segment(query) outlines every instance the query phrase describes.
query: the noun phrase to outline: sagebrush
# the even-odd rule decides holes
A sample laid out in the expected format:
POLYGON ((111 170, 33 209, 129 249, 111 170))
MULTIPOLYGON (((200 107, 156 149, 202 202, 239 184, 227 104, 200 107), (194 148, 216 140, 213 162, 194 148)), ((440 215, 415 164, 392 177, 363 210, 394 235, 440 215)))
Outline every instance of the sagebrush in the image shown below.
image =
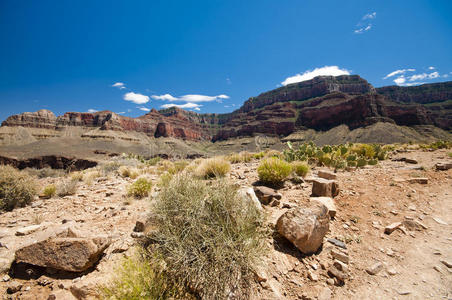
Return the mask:
POLYGON ((36 183, 33 178, 26 173, 18 170, 10 166, 0 166, 0 210, 11 210, 17 207, 22 207, 32 202, 37 192, 37 187, 36 183))

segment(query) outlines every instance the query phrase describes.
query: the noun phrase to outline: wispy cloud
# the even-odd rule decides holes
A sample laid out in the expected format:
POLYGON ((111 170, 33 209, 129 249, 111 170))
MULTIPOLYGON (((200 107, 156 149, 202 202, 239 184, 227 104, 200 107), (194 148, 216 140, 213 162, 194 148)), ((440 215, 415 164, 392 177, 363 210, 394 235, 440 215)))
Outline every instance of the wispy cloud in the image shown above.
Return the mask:
POLYGON ((145 95, 137 93, 131 92, 124 94, 123 99, 127 101, 130 101, 136 104, 144 104, 148 102, 149 102, 149 97, 145 95))
POLYGON ((230 78, 226 78, 226 81, 228 85, 232 84, 232 82, 230 78))
POLYGON ((308 70, 301 74, 297 74, 293 76, 286 78, 281 84, 285 86, 286 85, 293 83, 309 80, 317 76, 328 76, 326 75, 333 76, 346 75, 350 75, 350 71, 346 69, 342 69, 337 66, 325 66, 320 68, 316 68, 313 70, 308 70))
POLYGON ((355 34, 361 34, 370 30, 373 26, 373 25, 372 21, 376 19, 377 15, 376 12, 372 12, 372 13, 365 14, 361 19, 361 21, 356 25, 356 29, 354 31, 355 34))
POLYGON ((148 112, 151 110, 149 108, 143 107, 137 107, 138 109, 142 111, 148 112))
POLYGON ((92 109, 88 109, 87 112, 90 113, 94 113, 98 112, 98 110, 92 109))
POLYGON ((387 79, 396 75, 401 74, 405 74, 407 72, 414 72, 417 70, 415 69, 399 69, 401 70, 396 70, 386 75, 383 79, 387 79))
POLYGON ((186 109, 192 109, 197 110, 199 111, 202 106, 202 105, 194 103, 177 104, 171 103, 169 104, 165 104, 160 106, 161 108, 165 108, 176 107, 186 109))
POLYGON ((408 69, 404 69, 396 70, 386 75, 383 79, 385 80, 394 77, 393 82, 400 86, 412 86, 426 83, 426 80, 431 80, 442 77, 447 74, 442 75, 437 71, 432 71, 436 69, 435 67, 428 67, 427 69, 434 72, 427 73, 425 72, 417 74, 407 75, 407 72, 414 72, 417 70, 412 68, 408 69))
POLYGON ((126 88, 124 83, 120 82, 117 82, 113 84, 112 87, 116 87, 120 89, 124 89, 126 88))
POLYGON ((179 97, 175 97, 169 94, 166 94, 162 95, 153 95, 150 97, 156 100, 174 101, 195 102, 208 102, 215 101, 221 99, 229 99, 229 96, 223 94, 215 96, 208 96, 204 95, 192 94, 184 95, 179 97))

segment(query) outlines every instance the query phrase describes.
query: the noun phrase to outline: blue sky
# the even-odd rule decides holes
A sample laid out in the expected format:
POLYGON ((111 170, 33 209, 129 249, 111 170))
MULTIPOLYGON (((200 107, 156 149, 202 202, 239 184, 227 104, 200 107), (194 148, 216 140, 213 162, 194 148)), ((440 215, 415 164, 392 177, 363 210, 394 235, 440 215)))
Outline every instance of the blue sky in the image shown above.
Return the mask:
POLYGON ((229 112, 237 108, 250 97, 284 84, 309 78, 318 74, 359 74, 375 86, 396 84, 405 85, 452 80, 452 0, 368 0, 320 1, 310 0, 276 1, 272 0, 140 1, 84 1, 48 0, 32 1, 0 0, 0 121, 9 115, 44 108, 52 110, 58 115, 68 111, 108 110, 134 117, 146 113, 146 109, 178 105, 201 112, 229 112))

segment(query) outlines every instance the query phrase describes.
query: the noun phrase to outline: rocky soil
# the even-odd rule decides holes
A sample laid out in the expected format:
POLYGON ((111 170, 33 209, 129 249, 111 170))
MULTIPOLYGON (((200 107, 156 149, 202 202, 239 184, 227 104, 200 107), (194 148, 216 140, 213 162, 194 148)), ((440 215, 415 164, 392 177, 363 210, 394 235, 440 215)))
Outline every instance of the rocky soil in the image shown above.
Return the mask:
MULTIPOLYGON (((452 169, 439 171, 434 167, 438 163, 448 161, 447 151, 439 150, 434 152, 414 151, 398 154, 392 159, 361 169, 335 173, 318 167, 301 184, 287 181, 283 187, 275 191, 256 187, 258 162, 234 164, 229 176, 232 181, 254 190, 261 201, 271 235, 266 242, 268 250, 256 272, 254 299, 439 299, 452 297, 452 169), (287 212, 321 201, 328 207, 329 228, 321 246, 314 254, 304 254, 282 235, 276 221, 287 212), (312 198, 311 194, 316 183, 322 186, 314 188, 319 196, 330 196, 335 198, 312 198)), ((127 201, 126 189, 132 180, 114 175, 97 178, 90 186, 81 182, 77 194, 61 198, 37 199, 31 206, 0 214, 0 282, 1 299, 94 299, 100 285, 106 283, 121 259, 134 251, 133 246, 142 235, 139 221, 145 220, 151 199, 127 201), (42 260, 53 267, 36 267, 42 260), (48 241, 41 247, 35 248, 38 241, 48 241)), ((59 180, 54 178, 40 179, 40 185, 44 186, 59 180)), ((154 182, 159 176, 151 175, 154 182)), ((153 196, 159 189, 154 187, 153 196)))

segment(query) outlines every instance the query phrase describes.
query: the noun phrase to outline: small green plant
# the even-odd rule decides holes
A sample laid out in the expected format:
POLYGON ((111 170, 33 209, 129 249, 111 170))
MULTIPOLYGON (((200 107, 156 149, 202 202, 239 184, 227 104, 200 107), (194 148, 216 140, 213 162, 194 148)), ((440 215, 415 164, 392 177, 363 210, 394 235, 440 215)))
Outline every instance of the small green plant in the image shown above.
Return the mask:
POLYGON ((291 165, 285 161, 275 157, 271 157, 263 160, 260 164, 257 170, 260 181, 267 184, 274 185, 280 185, 285 181, 290 174, 292 170, 291 165))
POLYGON ((128 195, 137 198, 142 198, 148 196, 148 195, 152 188, 152 182, 144 177, 140 177, 142 178, 139 178, 133 183, 129 186, 128 191, 128 195))
POLYGON ((64 180, 60 182, 56 188, 56 194, 60 197, 62 197, 75 194, 77 190, 77 182, 76 180, 72 180, 64 179, 64 180))
POLYGON ((169 173, 170 172, 166 172, 161 175, 160 176, 158 181, 157 184, 158 187, 163 187, 167 186, 173 177, 173 174, 169 173))
POLYGON ((27 174, 16 169, 10 166, 0 166, 0 210, 6 210, 8 211, 13 209, 16 207, 22 207, 32 202, 33 199, 37 192, 36 184, 32 177, 27 174))
POLYGON ((231 163, 236 164, 234 163, 250 162, 253 158, 253 154, 250 153, 246 151, 243 151, 239 153, 234 153, 227 156, 227 158, 231 163))
POLYGON ((253 154, 253 158, 256 159, 263 159, 261 158, 265 157, 265 152, 263 151, 256 153, 253 154))
POLYGON ((295 161, 291 163, 292 168, 296 175, 303 177, 305 177, 310 171, 310 166, 305 162, 299 161, 295 161))
POLYGON ((195 172, 196 176, 203 178, 223 177, 230 171, 231 167, 229 162, 222 158, 217 157, 219 158, 213 158, 207 159, 202 161, 196 169, 195 172))
POLYGON ((448 155, 449 158, 452 158, 452 152, 449 152, 448 155))
POLYGON ((177 291, 168 286, 169 280, 156 259, 152 259, 142 252, 133 257, 124 259, 121 266, 117 269, 113 280, 102 289, 102 299, 119 300, 125 299, 130 300, 153 299, 169 299, 178 295, 177 291))
POLYGON ((51 198, 56 195, 56 186, 52 184, 45 187, 42 193, 46 198, 51 198))

